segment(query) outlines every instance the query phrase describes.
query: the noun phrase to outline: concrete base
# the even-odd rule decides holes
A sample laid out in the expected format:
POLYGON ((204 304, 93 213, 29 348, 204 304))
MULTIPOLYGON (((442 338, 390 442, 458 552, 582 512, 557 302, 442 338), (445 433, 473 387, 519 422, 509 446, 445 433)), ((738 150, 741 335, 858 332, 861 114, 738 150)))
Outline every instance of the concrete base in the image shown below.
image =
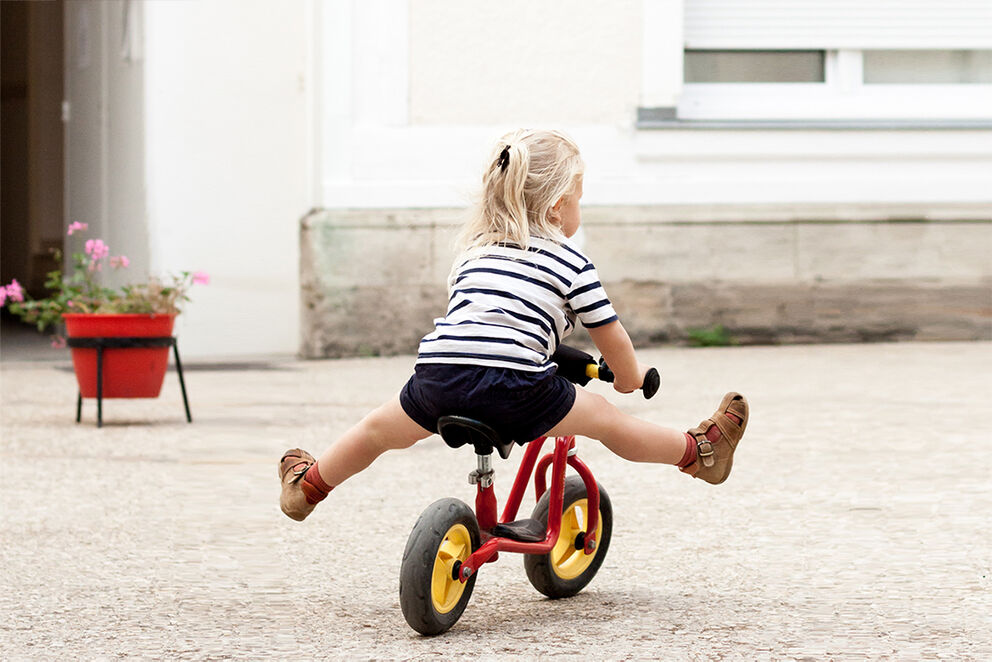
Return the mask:
POLYGON ((718 324, 725 327, 736 342, 743 344, 770 344, 915 340, 961 340, 992 339, 992 305, 989 285, 909 284, 897 282, 868 282, 860 283, 806 283, 786 284, 734 283, 661 285, 654 283, 623 282, 610 285, 611 297, 618 302, 617 309, 632 338, 638 343, 685 342, 691 330, 708 328, 718 324))
MULTIPOLYGON (((851 220, 852 209, 783 209, 779 208, 691 209, 609 207, 584 209, 583 233, 586 247, 628 331, 637 344, 686 341, 689 331, 722 324, 739 343, 843 342, 885 340, 992 340, 992 278, 988 256, 992 241, 992 213, 988 209, 956 208, 912 218, 890 207, 858 208, 859 220, 851 220)), ((307 358, 412 353, 436 317, 443 315, 447 298, 445 282, 454 254, 452 242, 461 219, 461 210, 325 210, 312 213, 301 222, 302 356, 307 358)))

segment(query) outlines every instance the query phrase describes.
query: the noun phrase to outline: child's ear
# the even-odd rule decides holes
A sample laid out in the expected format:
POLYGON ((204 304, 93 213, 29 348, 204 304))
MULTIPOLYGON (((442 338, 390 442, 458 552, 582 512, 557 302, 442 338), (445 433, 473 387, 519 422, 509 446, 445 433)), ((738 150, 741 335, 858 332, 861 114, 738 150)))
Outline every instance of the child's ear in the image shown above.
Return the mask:
POLYGON ((558 212, 564 201, 564 196, 560 198, 559 198, 557 202, 553 205, 552 209, 556 212, 558 212))

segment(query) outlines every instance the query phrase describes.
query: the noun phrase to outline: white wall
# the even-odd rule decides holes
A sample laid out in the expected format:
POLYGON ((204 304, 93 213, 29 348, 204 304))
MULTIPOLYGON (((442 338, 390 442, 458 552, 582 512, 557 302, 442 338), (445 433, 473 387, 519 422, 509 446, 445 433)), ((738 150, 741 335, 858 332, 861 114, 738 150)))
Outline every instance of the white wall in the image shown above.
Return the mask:
POLYGON ((298 220, 313 206, 310 142, 315 138, 310 115, 313 7, 311 2, 278 3, 261 0, 202 0, 194 3, 157 0, 144 3, 145 122, 147 218, 152 269, 156 272, 204 270, 212 276, 210 286, 193 288, 193 301, 178 321, 183 355, 191 357, 231 356, 264 353, 295 353, 299 344, 298 220))
POLYGON ((324 135, 321 203, 326 207, 436 207, 464 205, 473 191, 492 140, 518 125, 563 128, 577 139, 588 162, 584 202, 593 205, 731 205, 744 203, 805 205, 912 204, 923 214, 944 203, 992 204, 992 134, 989 130, 767 129, 740 130, 676 128, 657 130, 635 129, 636 107, 673 104, 679 97, 682 3, 678 0, 615 2, 585 0, 564 6, 517 1, 502 3, 473 0, 454 4, 433 0, 332 0, 322 4, 323 74, 322 116, 332 125, 324 135), (383 87, 383 77, 396 84, 383 87))
MULTIPOLYGON (((106 241, 115 255, 122 254, 129 257, 134 266, 125 272, 104 274, 115 285, 143 279, 149 274, 149 242, 146 225, 146 199, 144 193, 144 144, 143 69, 140 57, 132 57, 132 51, 123 48, 125 29, 129 35, 141 31, 134 21, 123 22, 123 2, 65 3, 65 97, 69 102, 65 133, 66 223, 81 222, 89 224, 89 233, 83 238, 98 237, 106 241)), ((66 239, 67 252, 82 251, 82 241, 78 236, 66 239)))
POLYGON ((564 3, 506 0, 502 2, 450 2, 446 0, 418 0, 410 5, 410 123, 443 125, 562 122, 616 125, 629 121, 637 108, 640 73, 640 0, 586 0, 564 3))
POLYGON ((299 345, 299 219, 312 208, 451 207, 468 203, 490 144, 502 133, 522 125, 562 127, 578 140, 587 162, 585 202, 591 205, 670 205, 688 209, 751 204, 792 205, 801 219, 805 209, 835 206, 834 218, 861 204, 890 204, 901 216, 919 216, 960 203, 992 207, 992 142, 989 131, 635 129, 636 108, 676 104, 680 93, 682 0, 583 0, 566 5, 558 3, 416 0, 310 0, 288 3, 271 0, 150 0, 146 2, 66 3, 67 92, 72 103, 67 160, 69 220, 85 220, 140 259, 144 251, 152 273, 202 269, 213 277, 210 286, 197 288, 179 324, 184 355, 194 358, 296 352, 299 345))

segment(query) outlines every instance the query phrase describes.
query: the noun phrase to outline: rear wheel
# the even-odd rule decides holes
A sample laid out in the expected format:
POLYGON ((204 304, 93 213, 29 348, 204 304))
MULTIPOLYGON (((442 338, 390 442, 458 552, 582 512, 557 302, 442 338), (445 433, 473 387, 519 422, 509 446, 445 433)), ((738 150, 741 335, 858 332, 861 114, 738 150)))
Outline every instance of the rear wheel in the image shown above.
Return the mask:
POLYGON ((400 602, 402 611, 409 625, 423 635, 436 635, 448 630, 461 616, 471 596, 476 578, 475 574, 463 583, 457 578, 461 564, 480 546, 480 535, 475 513, 463 502, 453 498, 445 498, 434 503, 424 511, 411 532, 404 552, 400 577, 400 602))
MULTIPOLYGON (((612 506, 606 491, 599 485, 599 521, 596 538, 597 546, 592 554, 584 554, 583 543, 588 522, 588 501, 584 481, 578 476, 568 476, 565 482, 561 530, 557 544, 547 555, 525 555, 524 564, 529 580, 538 591, 551 598, 569 597, 578 593, 591 581, 602 564, 609 547, 612 530, 612 506)), ((548 522, 548 512, 550 505, 550 493, 546 490, 532 512, 532 518, 544 523, 548 522)))

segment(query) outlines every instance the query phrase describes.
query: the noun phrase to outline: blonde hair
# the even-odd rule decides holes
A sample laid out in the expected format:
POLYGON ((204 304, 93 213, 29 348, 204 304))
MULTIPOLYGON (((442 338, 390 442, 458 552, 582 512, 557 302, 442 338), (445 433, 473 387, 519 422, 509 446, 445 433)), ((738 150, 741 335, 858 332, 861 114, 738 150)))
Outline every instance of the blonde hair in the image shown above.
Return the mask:
POLYGON ((564 240, 557 214, 553 207, 561 198, 573 192, 584 167, 578 147, 572 139, 558 131, 521 129, 505 135, 496 143, 490 155, 489 164, 484 174, 481 195, 459 236, 457 247, 464 257, 478 249, 501 243, 511 243, 523 249, 528 249, 530 237, 538 236, 554 240, 564 240))

